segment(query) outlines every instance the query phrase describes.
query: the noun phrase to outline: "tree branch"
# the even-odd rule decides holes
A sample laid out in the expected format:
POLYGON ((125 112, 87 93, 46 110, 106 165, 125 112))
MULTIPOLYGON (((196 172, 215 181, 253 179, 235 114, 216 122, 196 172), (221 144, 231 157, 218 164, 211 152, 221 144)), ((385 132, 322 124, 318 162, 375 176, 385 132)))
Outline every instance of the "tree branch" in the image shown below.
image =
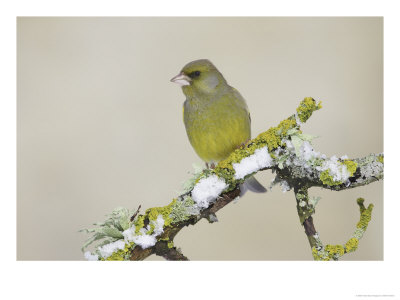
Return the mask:
POLYGON ((189 259, 185 256, 184 256, 180 250, 175 247, 170 248, 168 247, 168 243, 164 241, 161 241, 156 243, 155 248, 155 254, 164 258, 167 260, 178 261, 188 261, 189 259))
POLYGON ((338 260, 342 256, 348 253, 354 252, 358 247, 359 241, 362 237, 366 230, 370 220, 373 208, 373 204, 371 204, 365 209, 363 198, 358 198, 357 203, 360 209, 360 221, 356 224, 356 229, 350 239, 343 245, 328 245, 330 244, 324 246, 317 232, 313 237, 314 244, 312 246, 312 253, 315 260, 338 260))
MULTIPOLYGON (((186 183, 185 192, 166 206, 147 209, 144 214, 137 215, 131 212, 127 218, 125 213, 113 213, 111 218, 100 224, 99 228, 86 231, 95 234, 85 245, 102 238, 111 238, 102 246, 98 247, 94 255, 90 253, 84 254, 89 258, 105 260, 142 260, 153 254, 161 256, 168 260, 189 260, 173 245, 173 240, 182 228, 189 225, 194 225, 204 217, 212 223, 216 220, 216 213, 240 195, 240 185, 249 177, 260 171, 270 169, 277 174, 273 184, 279 184, 286 189, 294 189, 300 221, 306 232, 314 257, 327 257, 318 252, 323 248, 313 223, 312 215, 315 211, 316 200, 308 198, 308 188, 315 186, 337 191, 369 184, 383 178, 383 154, 372 154, 363 158, 349 159, 345 157, 338 158, 334 156, 329 158, 313 149, 311 145, 312 136, 304 134, 300 131, 301 124, 307 121, 314 111, 322 107, 311 98, 305 98, 297 109, 297 113, 284 120, 277 126, 269 129, 233 152, 227 159, 219 162, 215 169, 206 169, 195 172, 194 176, 186 183)), ((327 255, 331 259, 337 259, 340 255, 327 255)))
MULTIPOLYGON (((215 215, 215 213, 234 200, 240 193, 240 189, 238 188, 234 190, 223 194, 219 197, 216 200, 209 208, 205 209, 198 214, 190 217, 187 220, 176 223, 172 228, 166 229, 160 237, 158 242, 154 246, 156 250, 152 251, 148 249, 143 249, 140 247, 135 247, 132 252, 130 260, 142 260, 153 254, 156 254, 165 258, 169 260, 189 260, 182 254, 178 255, 175 250, 169 252, 167 251, 175 248, 170 244, 172 248, 168 248, 168 243, 165 241, 173 241, 177 233, 183 228, 190 225, 194 225, 202 219, 205 218, 209 220, 210 215, 215 215), (184 259, 175 259, 177 258, 186 258, 184 259)), ((208 221, 211 223, 213 221, 208 221)))

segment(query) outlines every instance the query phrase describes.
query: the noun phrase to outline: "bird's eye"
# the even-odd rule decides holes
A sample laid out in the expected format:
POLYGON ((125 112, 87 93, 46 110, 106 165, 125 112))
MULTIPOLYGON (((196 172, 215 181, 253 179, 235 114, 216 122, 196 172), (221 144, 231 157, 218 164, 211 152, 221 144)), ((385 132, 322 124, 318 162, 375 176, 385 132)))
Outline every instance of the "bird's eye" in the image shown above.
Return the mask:
POLYGON ((194 78, 199 77, 201 72, 199 71, 195 71, 189 74, 190 79, 191 78, 194 78))

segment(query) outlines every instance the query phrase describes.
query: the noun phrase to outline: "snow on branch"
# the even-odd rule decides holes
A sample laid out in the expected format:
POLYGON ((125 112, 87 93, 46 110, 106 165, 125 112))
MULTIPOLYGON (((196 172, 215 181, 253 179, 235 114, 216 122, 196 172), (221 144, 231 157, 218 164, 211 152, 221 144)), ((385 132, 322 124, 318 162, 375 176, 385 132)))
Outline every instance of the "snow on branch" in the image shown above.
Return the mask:
MULTIPOLYGON (((115 209, 104 222, 95 224, 96 228, 82 230, 92 235, 85 244, 84 248, 96 241, 102 240, 93 253, 88 251, 84 253, 87 260, 142 260, 153 254, 161 256, 168 260, 188 260, 173 243, 174 237, 185 226, 194 225, 204 217, 211 223, 216 221, 216 212, 240 196, 240 185, 249 177, 262 170, 270 169, 277 174, 273 184, 280 184, 283 191, 294 190, 299 218, 309 240, 314 259, 337 259, 345 253, 355 250, 354 243, 358 242, 366 228, 359 229, 344 247, 344 252, 336 246, 335 253, 328 245, 324 247, 320 241, 312 219, 318 199, 308 197, 308 188, 316 186, 337 191, 365 185, 383 179, 383 154, 372 154, 362 158, 350 159, 346 156, 339 157, 335 156, 329 157, 315 150, 311 143, 314 136, 304 134, 299 127, 310 118, 313 112, 321 108, 321 104, 309 97, 301 101, 296 113, 259 135, 231 153, 227 159, 220 161, 214 169, 204 169, 198 168, 184 186, 184 192, 169 204, 163 207, 148 208, 143 214, 122 208, 115 209)), ((365 209, 359 200, 362 216, 368 211, 370 219, 371 206, 365 209)))

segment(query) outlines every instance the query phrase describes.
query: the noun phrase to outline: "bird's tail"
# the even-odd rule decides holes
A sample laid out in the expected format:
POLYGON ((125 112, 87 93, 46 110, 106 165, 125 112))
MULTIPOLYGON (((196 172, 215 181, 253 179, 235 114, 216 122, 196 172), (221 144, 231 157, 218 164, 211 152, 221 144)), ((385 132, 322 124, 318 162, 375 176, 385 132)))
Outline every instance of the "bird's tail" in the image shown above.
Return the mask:
POLYGON ((256 179, 252 176, 248 178, 247 178, 244 183, 240 185, 240 191, 241 189, 240 197, 242 197, 247 191, 248 190, 257 193, 263 193, 267 192, 266 188, 256 179))

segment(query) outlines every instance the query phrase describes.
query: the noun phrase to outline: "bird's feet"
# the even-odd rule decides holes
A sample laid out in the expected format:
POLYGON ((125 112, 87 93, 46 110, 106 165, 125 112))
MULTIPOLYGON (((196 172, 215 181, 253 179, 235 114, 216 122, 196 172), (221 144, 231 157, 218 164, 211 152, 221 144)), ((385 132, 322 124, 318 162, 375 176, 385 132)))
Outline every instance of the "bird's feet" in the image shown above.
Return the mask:
POLYGON ((250 140, 251 139, 247 139, 245 142, 240 144, 237 148, 237 149, 244 148, 250 140))

